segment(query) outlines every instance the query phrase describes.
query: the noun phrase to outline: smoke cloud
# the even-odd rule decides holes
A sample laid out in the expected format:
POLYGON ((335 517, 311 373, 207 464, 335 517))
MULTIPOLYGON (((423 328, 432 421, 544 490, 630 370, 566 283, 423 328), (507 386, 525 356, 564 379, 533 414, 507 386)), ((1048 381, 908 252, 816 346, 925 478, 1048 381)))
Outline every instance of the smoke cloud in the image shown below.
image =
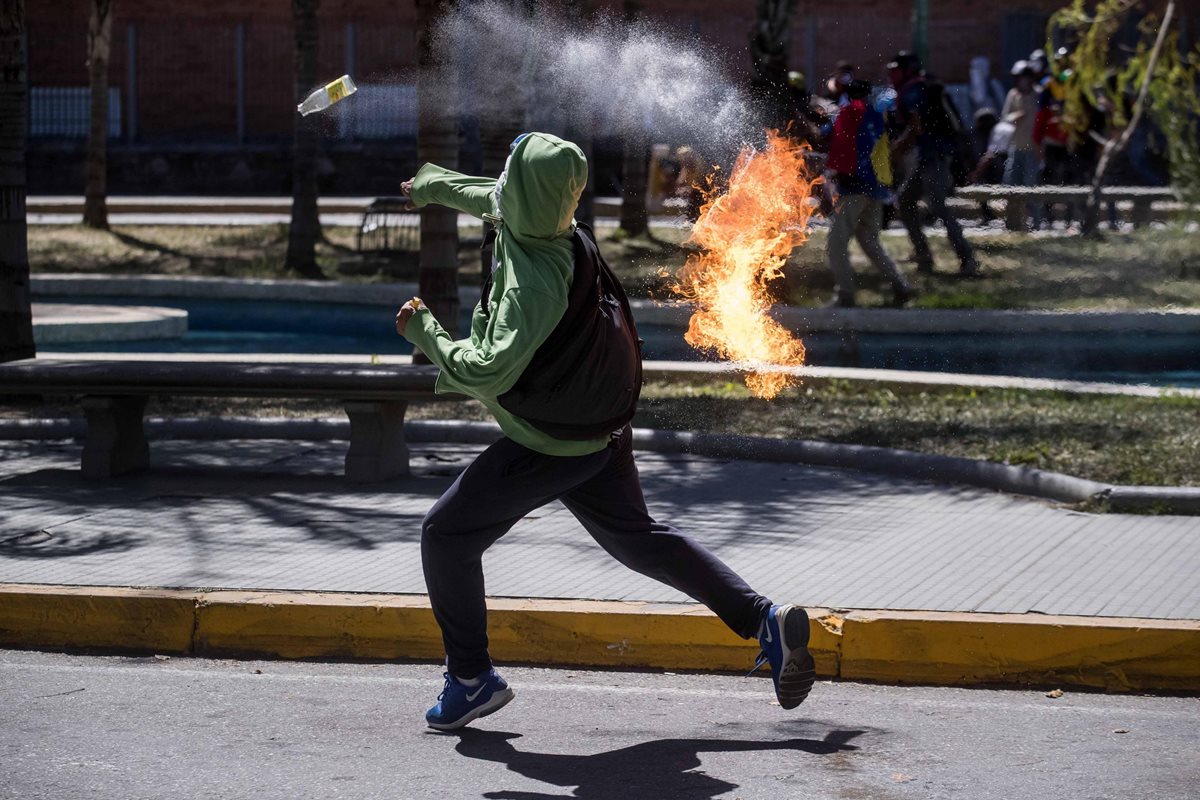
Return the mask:
POLYGON ((442 67, 433 77, 434 95, 459 113, 479 116, 502 115, 528 128, 560 133, 587 131, 594 135, 651 136, 694 145, 717 159, 735 152, 744 143, 762 139, 761 119, 744 91, 723 72, 713 47, 695 38, 682 37, 651 21, 625 22, 606 17, 586 21, 565 19, 561 14, 541 9, 526 13, 497 0, 462 5, 440 23, 435 36, 435 53, 442 67))

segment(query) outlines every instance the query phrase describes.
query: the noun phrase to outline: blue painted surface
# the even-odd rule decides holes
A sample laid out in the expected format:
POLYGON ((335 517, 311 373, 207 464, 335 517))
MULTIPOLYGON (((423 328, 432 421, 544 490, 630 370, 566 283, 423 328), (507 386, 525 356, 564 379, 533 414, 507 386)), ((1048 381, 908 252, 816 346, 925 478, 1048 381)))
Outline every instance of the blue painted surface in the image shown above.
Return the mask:
MULTIPOLYGON (((852 336, 813 334, 804 338, 811 365, 971 373, 1200 387, 1200 336, 1183 334, 1119 333, 1107 334, 1029 334, 859 334, 852 336)), ((43 298, 49 302, 96 303, 112 305, 164 305, 188 310, 190 331, 183 339, 56 346, 56 350, 81 352, 118 350, 123 352, 401 354, 411 353, 411 346, 394 332, 393 311, 389 307, 281 301, 94 297, 86 298, 43 298)), ((683 342, 682 330, 660 326, 645 326, 639 331, 646 342, 646 359, 697 360, 704 358, 683 342)), ((471 308, 462 309, 462 330, 466 330, 471 308)))

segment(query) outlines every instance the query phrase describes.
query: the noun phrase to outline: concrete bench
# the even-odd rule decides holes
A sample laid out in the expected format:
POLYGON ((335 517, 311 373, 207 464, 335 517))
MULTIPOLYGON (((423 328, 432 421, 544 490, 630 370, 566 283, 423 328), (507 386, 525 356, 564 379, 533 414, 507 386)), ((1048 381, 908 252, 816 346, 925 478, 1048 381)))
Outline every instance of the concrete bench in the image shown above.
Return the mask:
MULTIPOLYGON (((1017 231, 1026 230, 1027 205, 1031 203, 1085 203, 1092 192, 1091 186, 1041 186, 974 185, 957 188, 954 195, 962 199, 978 201, 999 201, 1005 204, 1004 214, 1007 229, 1017 231)), ((1150 222, 1152 204, 1156 201, 1178 201, 1176 193, 1168 187, 1114 187, 1101 188, 1101 196, 1106 201, 1133 201, 1131 220, 1135 227, 1142 227, 1150 222)))
POLYGON ((352 482, 377 482, 409 473, 409 458, 404 436, 404 416, 409 401, 443 399, 434 395, 437 367, 408 365, 372 365, 143 361, 80 361, 35 359, 0 364, 0 395, 69 395, 79 397, 88 425, 81 463, 82 474, 99 479, 147 468, 149 451, 143 428, 143 416, 148 399, 153 396, 243 397, 332 399, 341 401, 350 421, 350 443, 345 462, 345 478, 352 482))

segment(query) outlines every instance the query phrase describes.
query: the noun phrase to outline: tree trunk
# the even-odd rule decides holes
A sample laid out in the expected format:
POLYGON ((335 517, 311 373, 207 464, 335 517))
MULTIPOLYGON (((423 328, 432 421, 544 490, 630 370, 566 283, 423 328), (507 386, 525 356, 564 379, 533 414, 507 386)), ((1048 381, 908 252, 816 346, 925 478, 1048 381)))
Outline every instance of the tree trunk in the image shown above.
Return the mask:
POLYGON ((83 219, 84 225, 96 229, 108 229, 106 198, 106 166, 108 131, 108 76, 111 46, 112 16, 112 0, 93 0, 88 29, 87 49, 90 84, 90 120, 86 172, 85 201, 83 219))
MULTIPOLYGON (((581 118, 582 111, 578 109, 570 112, 567 124, 567 137, 579 146, 588 162, 588 178, 575 213, 576 220, 590 226, 594 225, 595 176, 594 163, 594 134, 595 126, 593 121, 581 118)), ((569 22, 583 26, 594 24, 593 9, 591 0, 564 0, 564 15, 569 22)))
MULTIPOLYGON (((453 0, 417 0, 418 46, 420 72, 418 79, 418 161, 455 169, 458 163, 459 140, 455 99, 438 95, 432 76, 439 66, 432 42, 434 27, 441 17, 453 9, 453 0)), ((420 211, 419 293, 422 299, 445 329, 453 335, 457 335, 459 306, 458 295, 458 210, 430 204, 420 211)))
POLYGON ((648 215, 646 202, 648 171, 648 142, 644 132, 631 130, 625 134, 622 176, 622 199, 619 225, 630 237, 646 233, 648 229, 648 215))
MULTIPOLYGON (((316 161, 318 137, 315 117, 304 117, 297 113, 294 119, 293 172, 293 199, 285 266, 302 277, 310 279, 325 279, 316 261, 315 248, 321 234, 317 200, 318 196, 316 161)), ((318 29, 316 19, 319 0, 293 0, 292 4, 295 33, 295 67, 297 103, 301 102, 316 83, 318 29)))
MULTIPOLYGON (((485 113, 480 119, 481 174, 488 177, 498 177, 505 166, 512 141, 524 130, 524 114, 518 102, 501 112, 485 113)), ((481 278, 485 279, 493 258, 493 246, 486 238, 485 245, 480 252, 482 274, 481 278)), ((504 96, 519 97, 514 91, 504 96)))
MULTIPOLYGON (((523 70, 514 66, 512 70, 504 74, 494 76, 488 91, 505 100, 500 107, 480 115, 480 135, 481 169, 483 176, 498 177, 504 168, 514 139, 526 130, 526 115, 525 88, 520 84, 525 78, 523 70)), ((493 258, 493 246, 485 237, 485 245, 480 252, 482 274, 480 279, 485 279, 493 258)), ((533 11, 527 4, 514 2, 514 12, 530 16, 533 11)))
POLYGON ((35 356, 32 326, 26 230, 26 191, 25 142, 27 122, 27 65, 25 47, 24 0, 0 0, 0 362, 35 356))
POLYGON ((1169 0, 1152 49, 1138 94, 1129 121, 1117 139, 1106 141, 1093 178, 1091 189, 1085 209, 1082 230, 1083 236, 1095 236, 1099 226, 1103 179, 1111 162, 1123 152, 1140 122, 1144 112, 1147 95, 1175 9, 1175 0, 1169 0))
POLYGON ((594 142, 592 130, 583 125, 573 125, 568 131, 568 137, 579 146, 588 163, 588 176, 575 213, 576 220, 590 226, 594 226, 595 212, 595 187, 594 154, 594 142))
MULTIPOLYGON (((629 236, 636 236, 648 231, 648 217, 646 205, 648 158, 648 134, 643 129, 631 129, 625 131, 623 145, 622 190, 622 202, 620 210, 619 225, 629 236)), ((624 0, 623 13, 627 22, 633 22, 641 14, 641 4, 635 0, 624 0)))
POLYGON ((750 41, 750 49, 754 73, 752 84, 755 93, 766 114, 765 122, 769 127, 782 129, 787 123, 791 114, 787 103, 787 74, 790 51, 791 21, 797 0, 758 0, 756 7, 756 18, 750 41))

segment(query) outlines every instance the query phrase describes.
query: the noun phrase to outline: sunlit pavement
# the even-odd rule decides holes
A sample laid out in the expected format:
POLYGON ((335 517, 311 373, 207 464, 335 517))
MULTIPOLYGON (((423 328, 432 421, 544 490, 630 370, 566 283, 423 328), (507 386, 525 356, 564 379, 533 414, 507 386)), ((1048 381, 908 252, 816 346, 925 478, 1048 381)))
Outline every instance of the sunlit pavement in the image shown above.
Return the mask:
POLYGON ((791 712, 773 705, 769 680, 762 678, 504 668, 518 696, 509 706, 455 735, 427 731, 422 716, 442 686, 439 665, 369 665, 74 656, 0 651, 0 757, 5 765, 0 797, 19 798, 356 798, 584 798, 599 799, 838 798, 1185 798, 1197 797, 1200 700, 1185 698, 1068 693, 1053 699, 1043 689, 1014 691, 887 687, 819 682, 807 703, 791 712))
MULTIPOLYGON (((1200 570, 1200 517, 1089 515, 1037 501, 976 489, 854 471, 660 453, 638 454, 650 512, 677 525, 711 548, 761 592, 777 600, 836 609, 902 609, 1200 620, 1195 576, 1200 570)), ((413 445, 414 476, 378 485, 349 486, 340 478, 345 442, 244 441, 153 441, 150 472, 108 481, 85 481, 78 472, 80 444, 73 442, 0 441, 0 583, 278 589, 425 594, 419 554, 420 524, 425 512, 480 448, 466 445, 413 445)), ((531 514, 488 553, 488 594, 506 597, 684 601, 682 594, 622 567, 603 552, 560 504, 553 504, 531 514)))

